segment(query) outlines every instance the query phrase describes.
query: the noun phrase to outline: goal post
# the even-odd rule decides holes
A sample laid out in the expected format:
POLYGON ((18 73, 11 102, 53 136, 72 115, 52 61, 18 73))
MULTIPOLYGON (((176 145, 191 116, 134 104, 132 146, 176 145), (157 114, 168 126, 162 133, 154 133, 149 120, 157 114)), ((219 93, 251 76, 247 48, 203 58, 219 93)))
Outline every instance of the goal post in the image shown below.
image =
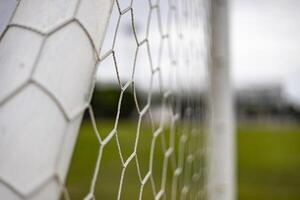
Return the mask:
POLYGON ((210 9, 210 47, 211 49, 210 54, 209 75, 210 82, 209 91, 209 111, 208 115, 209 119, 208 147, 208 153, 207 158, 208 162, 207 183, 208 189, 207 194, 208 200, 231 200, 235 199, 235 144, 233 108, 233 94, 231 86, 230 73, 230 68, 229 29, 229 4, 230 0, 211 0, 210 9))

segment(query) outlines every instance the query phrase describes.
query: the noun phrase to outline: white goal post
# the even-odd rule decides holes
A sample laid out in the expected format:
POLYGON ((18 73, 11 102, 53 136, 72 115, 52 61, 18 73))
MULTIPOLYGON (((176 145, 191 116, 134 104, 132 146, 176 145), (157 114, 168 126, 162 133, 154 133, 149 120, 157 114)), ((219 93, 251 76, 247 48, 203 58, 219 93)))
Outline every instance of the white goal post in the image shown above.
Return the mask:
POLYGON ((229 26, 230 28, 229 17, 230 0, 212 0, 211 3, 210 26, 211 48, 211 61, 209 65, 209 77, 210 81, 209 96, 209 118, 208 151, 208 189, 207 194, 209 200, 231 200, 235 199, 235 140, 234 129, 233 96, 230 77, 230 71, 229 26))
MULTIPOLYGON (((16 3, 14 11, 10 15, 8 25, 1 34, 0 41, 0 199, 17 200, 58 200, 63 192, 65 181, 77 136, 84 112, 89 106, 96 79, 96 66, 100 60, 99 52, 112 9, 114 0, 55 0, 51 1, 35 0, 21 0, 16 3)), ((209 72, 210 76, 209 97, 209 130, 207 148, 207 159, 208 163, 206 197, 210 200, 235 200, 234 161, 234 127, 232 97, 229 72, 228 9, 228 0, 208 0, 209 15, 210 53, 209 72)))

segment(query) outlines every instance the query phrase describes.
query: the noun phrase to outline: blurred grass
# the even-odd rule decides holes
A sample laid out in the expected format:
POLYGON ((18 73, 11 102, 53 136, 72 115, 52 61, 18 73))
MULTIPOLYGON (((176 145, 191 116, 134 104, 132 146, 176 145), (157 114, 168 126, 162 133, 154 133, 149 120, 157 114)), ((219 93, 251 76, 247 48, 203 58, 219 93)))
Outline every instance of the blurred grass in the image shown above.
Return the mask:
POLYGON ((243 200, 248 200, 252 199, 259 200, 300 200, 300 126, 295 124, 270 123, 264 124, 252 123, 250 124, 243 124, 238 127, 237 145, 238 153, 237 160, 238 172, 238 199, 243 200))
MULTIPOLYGON (((239 200, 300 200, 300 126, 289 124, 264 124, 252 123, 250 124, 239 124, 237 131, 237 159, 237 168, 238 182, 237 195, 239 200)), ((82 199, 88 193, 99 149, 99 145, 90 123, 84 122, 81 128, 78 140, 67 180, 67 187, 73 200, 82 199)), ((115 140, 113 140, 104 148, 95 194, 98 199, 116 199, 122 168, 115 140)), ((137 123, 136 121, 120 120, 118 127, 119 139, 122 152, 126 158, 132 153, 137 123)), ((136 167, 133 161, 125 172, 122 193, 123 199, 138 199, 138 194, 139 182, 136 167)), ((141 171, 143 177, 146 173, 148 164, 151 138, 151 129, 147 123, 142 123, 140 140, 138 148, 138 155, 141 165, 141 171)), ((104 138, 113 129, 114 121, 102 121, 97 124, 100 131, 100 135, 104 138)), ((158 147, 154 154, 158 159, 154 165, 154 176, 160 177, 163 157, 162 150, 158 147)), ((151 187, 149 183, 144 186, 143 199, 153 199, 151 187)), ((170 186, 170 180, 168 180, 168 186, 170 186)))

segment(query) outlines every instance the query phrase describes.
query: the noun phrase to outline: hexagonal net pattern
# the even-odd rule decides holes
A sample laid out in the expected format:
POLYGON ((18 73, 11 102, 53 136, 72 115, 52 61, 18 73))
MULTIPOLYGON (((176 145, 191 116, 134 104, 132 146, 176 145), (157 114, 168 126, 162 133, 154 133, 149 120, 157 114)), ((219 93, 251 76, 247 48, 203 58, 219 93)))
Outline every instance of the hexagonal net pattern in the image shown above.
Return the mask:
POLYGON ((137 199, 205 199, 205 135, 204 126, 201 122, 205 110, 200 98, 201 91, 205 88, 205 68, 207 64, 208 42, 207 33, 209 0, 117 0, 113 1, 95 0, 91 1, 73 0, 66 2, 56 0, 51 3, 41 3, 33 9, 28 5, 38 3, 36 0, 18 2, 7 27, 1 36, 0 45, 0 63, 11 68, 2 68, 0 82, 7 90, 0 90, 0 112, 1 130, 16 134, 11 136, 4 136, 0 142, 0 159, 4 162, 0 166, 0 190, 13 199, 59 199, 61 191, 65 199, 72 199, 64 184, 69 163, 76 137, 81 120, 85 111, 89 114, 90 122, 93 128, 94 139, 99 147, 88 191, 84 199, 106 198, 100 194, 96 195, 99 185, 110 184, 101 179, 102 165, 109 160, 118 160, 117 164, 120 169, 119 179, 116 192, 112 195, 117 199, 129 198, 124 194, 128 168, 133 167, 138 180, 136 187, 138 191, 137 199), (92 94, 95 85, 104 85, 106 79, 116 83, 119 96, 114 121, 110 130, 106 134, 102 134, 101 120, 96 117, 91 102, 92 94), (127 92, 131 94, 136 115, 129 120, 136 125, 128 127, 130 134, 125 136, 134 142, 122 144, 124 137, 120 122, 123 108, 127 106, 124 101, 127 92), (11 59, 1 56, 15 50, 5 47, 16 37, 23 48, 14 54, 23 56, 11 59), (20 145, 28 148, 14 150, 11 138, 18 138, 20 145), (104 161, 103 154, 109 146, 113 146, 113 155, 104 161), (6 118, 15 118, 15 126, 11 129, 6 129, 6 118), (55 149, 41 160, 40 153, 47 149, 55 149), (36 118, 28 123, 28 109, 36 118), (22 110, 18 106, 25 102, 33 102, 22 110), (26 140, 26 135, 19 132, 30 133, 33 140, 26 140), (50 134, 55 134, 56 140, 50 140, 46 137, 50 134), (43 12, 50 11, 55 14, 43 17, 43 12), (33 149, 29 158, 23 153, 33 149), (10 167, 15 163, 17 167, 13 173, 10 167), (4 153, 10 151, 16 152, 8 156, 4 153), (144 192, 149 185, 151 193, 144 192), (39 169, 40 176, 34 176, 39 169), (106 36, 102 35, 106 26, 106 36), (49 116, 44 119, 44 112, 49 116), (141 153, 147 148, 146 154, 141 153), (31 168, 34 163, 37 167, 31 168), (16 164, 15 160, 22 162, 16 164))
POLYGON ((115 199, 129 199, 123 192, 128 166, 134 163, 139 182, 137 188, 139 192, 138 199, 205 199, 205 137, 203 125, 200 120, 205 111, 199 99, 201 89, 205 86, 203 83, 205 78, 203 69, 206 65, 207 50, 208 44, 206 40, 207 28, 207 10, 208 2, 204 0, 165 0, 143 0, 121 1, 115 0, 106 35, 101 50, 97 80, 99 87, 106 82, 101 79, 111 79, 111 82, 115 82, 120 93, 115 120, 110 132, 105 136, 101 136, 101 124, 98 129, 92 106, 88 110, 93 128, 100 147, 89 192, 85 199, 92 199, 101 198, 101 194, 95 196, 98 181, 101 186, 101 170, 102 155, 108 144, 113 143, 117 152, 121 171, 115 199), (123 130, 119 125, 123 104, 123 96, 127 91, 132 94, 136 112, 134 119, 136 126, 132 127, 130 136, 133 140, 132 147, 126 146, 128 154, 124 153, 120 139, 123 130), (148 165, 144 173, 141 168, 141 160, 146 160, 139 155, 140 148, 147 148, 139 145, 140 140, 145 134, 142 127, 145 120, 151 128, 151 136, 146 138, 150 145, 149 155, 146 155, 148 165), (152 193, 145 197, 144 188, 146 184, 150 184, 152 193), (156 148, 161 148, 162 159, 157 158, 156 148), (141 91, 146 98, 143 103, 138 91, 141 91), (154 168, 158 165, 157 169, 160 173, 154 174, 154 168))

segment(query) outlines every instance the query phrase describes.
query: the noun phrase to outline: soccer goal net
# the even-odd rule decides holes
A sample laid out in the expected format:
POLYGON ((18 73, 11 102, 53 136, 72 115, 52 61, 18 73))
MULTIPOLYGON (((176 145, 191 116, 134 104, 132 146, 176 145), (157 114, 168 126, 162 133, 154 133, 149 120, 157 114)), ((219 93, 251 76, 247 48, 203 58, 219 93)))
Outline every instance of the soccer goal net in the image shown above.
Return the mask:
POLYGON ((0 65, 0 199, 87 199, 218 199, 232 199, 232 155, 231 142, 232 120, 230 110, 230 95, 228 81, 228 68, 219 66, 227 63, 227 43, 218 39, 227 40, 226 28, 218 30, 215 26, 226 27, 226 1, 216 1, 216 9, 219 14, 211 14, 214 3, 209 0, 83 0, 55 1, 25 0, 23 1, 3 1, 1 11, 0 65), (209 90, 209 99, 205 94, 209 90))

